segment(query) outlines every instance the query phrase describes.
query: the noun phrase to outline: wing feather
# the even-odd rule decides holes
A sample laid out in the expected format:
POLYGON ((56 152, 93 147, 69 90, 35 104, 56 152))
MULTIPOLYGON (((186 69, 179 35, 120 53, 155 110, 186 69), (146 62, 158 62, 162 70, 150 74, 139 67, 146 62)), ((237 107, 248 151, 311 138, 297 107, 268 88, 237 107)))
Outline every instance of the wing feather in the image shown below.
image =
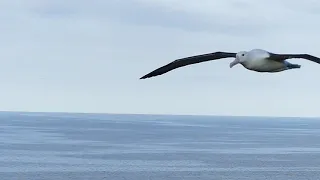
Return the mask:
POLYGON ((309 54, 280 54, 270 53, 270 59, 277 61, 283 61, 287 59, 300 58, 304 59, 320 64, 320 58, 309 54))
POLYGON ((177 68, 193 64, 200 63, 213 60, 217 60, 218 59, 236 57, 236 53, 226 52, 215 52, 211 53, 205 54, 200 55, 192 56, 184 58, 178 59, 167 64, 161 67, 156 69, 140 78, 140 79, 144 79, 149 78, 155 76, 161 75, 177 68))

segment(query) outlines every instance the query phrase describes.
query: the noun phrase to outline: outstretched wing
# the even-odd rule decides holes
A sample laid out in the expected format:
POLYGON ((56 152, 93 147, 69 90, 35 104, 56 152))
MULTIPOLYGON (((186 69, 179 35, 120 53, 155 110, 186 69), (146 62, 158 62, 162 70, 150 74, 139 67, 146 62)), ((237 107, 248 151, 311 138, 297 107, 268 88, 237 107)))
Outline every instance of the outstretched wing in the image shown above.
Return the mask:
POLYGON ((300 58, 312 61, 316 63, 320 64, 320 58, 318 57, 313 56, 308 54, 280 54, 270 53, 270 57, 269 58, 276 61, 283 61, 287 59, 298 58, 300 58))
POLYGON ((225 58, 236 57, 236 53, 224 52, 213 52, 215 53, 211 53, 193 56, 188 57, 184 58, 178 59, 153 71, 147 74, 140 78, 140 79, 144 79, 149 78, 155 76, 161 75, 177 68, 178 68, 189 65, 204 62, 219 59, 225 58))

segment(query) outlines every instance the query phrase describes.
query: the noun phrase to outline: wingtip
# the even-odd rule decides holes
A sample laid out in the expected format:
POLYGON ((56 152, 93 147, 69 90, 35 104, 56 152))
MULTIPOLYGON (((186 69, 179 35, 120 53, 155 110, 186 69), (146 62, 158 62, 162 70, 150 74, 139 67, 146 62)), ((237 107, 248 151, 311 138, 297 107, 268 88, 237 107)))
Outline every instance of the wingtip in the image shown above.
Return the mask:
POLYGON ((149 73, 139 78, 141 79, 145 79, 150 78, 154 76, 156 76, 152 73, 153 72, 149 73))
POLYGON ((150 77, 146 75, 139 78, 140 79, 145 79, 150 77))

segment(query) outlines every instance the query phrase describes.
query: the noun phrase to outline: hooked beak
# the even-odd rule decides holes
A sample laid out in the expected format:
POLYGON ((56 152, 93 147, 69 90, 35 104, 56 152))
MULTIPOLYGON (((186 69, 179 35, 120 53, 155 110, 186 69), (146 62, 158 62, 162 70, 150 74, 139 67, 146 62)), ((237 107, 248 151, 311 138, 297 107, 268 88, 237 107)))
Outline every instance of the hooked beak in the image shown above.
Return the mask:
POLYGON ((240 62, 237 57, 235 60, 230 63, 230 68, 231 68, 236 65, 240 63, 240 62))

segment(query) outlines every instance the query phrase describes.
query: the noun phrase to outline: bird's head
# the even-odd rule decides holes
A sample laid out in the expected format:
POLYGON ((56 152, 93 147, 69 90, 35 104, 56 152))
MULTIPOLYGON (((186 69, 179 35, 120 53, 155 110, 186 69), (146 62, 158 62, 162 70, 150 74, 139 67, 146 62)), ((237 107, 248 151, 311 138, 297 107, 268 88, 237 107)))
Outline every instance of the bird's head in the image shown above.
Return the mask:
POLYGON ((245 60, 245 59, 247 52, 245 51, 241 51, 237 53, 236 56, 236 57, 234 61, 230 63, 230 68, 231 68, 236 65, 239 64, 243 63, 245 60))

